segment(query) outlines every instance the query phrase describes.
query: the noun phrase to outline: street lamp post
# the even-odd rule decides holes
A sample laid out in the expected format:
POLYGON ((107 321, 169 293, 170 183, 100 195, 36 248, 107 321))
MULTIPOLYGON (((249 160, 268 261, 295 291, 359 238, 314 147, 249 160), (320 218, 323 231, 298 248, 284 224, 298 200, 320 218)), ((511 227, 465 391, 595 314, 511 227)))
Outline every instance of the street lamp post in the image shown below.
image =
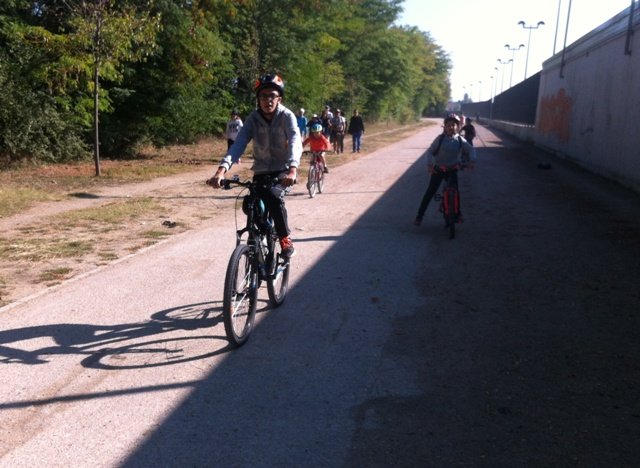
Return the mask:
POLYGON ((519 21, 518 24, 521 25, 524 29, 528 29, 529 30, 528 37, 527 52, 525 68, 525 72, 524 79, 526 80, 527 76, 528 64, 530 48, 531 38, 531 33, 533 29, 538 29, 540 26, 545 25, 544 21, 539 21, 536 26, 528 25, 523 21, 519 21))
POLYGON ((490 111, 490 119, 493 119, 493 111, 495 99, 495 97, 497 93, 497 85, 499 68, 498 67, 494 67, 495 74, 494 72, 495 78, 493 75, 492 78, 492 95, 490 111))
POLYGON ((482 81, 480 79, 478 82, 479 85, 478 90, 478 102, 481 102, 482 81))
POLYGON ((506 61, 504 61, 501 59, 497 59, 498 63, 500 63, 502 66, 501 85, 501 93, 503 92, 504 84, 504 66, 508 64, 513 62, 513 59, 510 59, 506 61))
POLYGON ((510 85, 508 86, 512 87, 513 70, 514 66, 515 56, 515 52, 519 50, 524 47, 525 47, 524 44, 521 44, 517 47, 513 47, 513 48, 508 44, 506 44, 505 47, 508 50, 512 52, 512 60, 510 78, 510 85))

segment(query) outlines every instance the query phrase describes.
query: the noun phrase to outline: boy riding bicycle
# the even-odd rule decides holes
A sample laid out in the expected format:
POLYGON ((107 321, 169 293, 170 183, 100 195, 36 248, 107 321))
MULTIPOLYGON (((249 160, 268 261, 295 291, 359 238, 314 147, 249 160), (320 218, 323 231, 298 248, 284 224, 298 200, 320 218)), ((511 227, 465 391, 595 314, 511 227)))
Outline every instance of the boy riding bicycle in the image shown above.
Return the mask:
POLYGON ((449 172, 437 170, 441 167, 452 169, 462 162, 474 161, 476 157, 474 147, 458 134, 460 119, 456 114, 449 114, 444 121, 444 132, 435 139, 427 150, 428 164, 428 170, 431 175, 429 184, 420 204, 414 223, 415 226, 420 226, 425 212, 430 201, 437 191, 445 177, 451 177, 451 183, 457 188, 457 171, 449 172))
MULTIPOLYGON (((212 187, 221 188, 220 182, 231 166, 239 160, 249 142, 253 139, 253 163, 254 180, 267 180, 277 176, 280 185, 284 188, 290 187, 295 182, 302 152, 301 138, 295 114, 281 103, 284 93, 284 83, 278 75, 270 74, 259 77, 254 86, 258 107, 247 118, 236 140, 222 160, 218 169, 209 182, 212 187)), ((264 200, 274 221, 274 226, 279 238, 283 254, 290 257, 295 252, 290 235, 284 198, 285 190, 277 190, 277 186, 272 188, 260 186, 258 195, 264 200)))

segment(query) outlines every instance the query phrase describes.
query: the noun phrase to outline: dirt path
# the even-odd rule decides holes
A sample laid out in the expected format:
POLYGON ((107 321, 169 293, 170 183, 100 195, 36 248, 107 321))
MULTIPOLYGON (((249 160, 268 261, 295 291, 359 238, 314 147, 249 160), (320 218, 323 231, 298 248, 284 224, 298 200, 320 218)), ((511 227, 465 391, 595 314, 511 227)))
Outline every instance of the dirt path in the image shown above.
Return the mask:
POLYGON ((0 279, 4 278, 4 288, 0 282, 0 306, 31 295, 115 261, 167 237, 197 228, 215 216, 220 209, 230 204, 221 202, 227 197, 215 197, 213 191, 203 183, 212 173, 212 166, 206 166, 192 172, 145 182, 104 188, 94 192, 72 194, 60 201, 39 203, 22 213, 0 219, 0 237, 8 240, 4 245, 8 250, 15 244, 18 254, 0 264, 0 279), (98 227, 86 223, 66 222, 64 214, 72 211, 89 209, 104 205, 134 200, 141 198, 149 199, 158 204, 156 210, 114 226, 98 227), (54 247, 68 240, 90 246, 84 249, 78 248, 77 254, 61 255, 55 253, 30 256, 29 244, 35 250, 39 242, 47 242, 54 247))
MULTIPOLYGON (((0 219, 0 249, 9 253, 0 264, 0 307, 60 285, 64 282, 128 257, 130 255, 171 236, 201 227, 224 209, 232 206, 230 201, 235 195, 227 193, 215 193, 203 183, 214 171, 214 165, 211 161, 190 172, 145 182, 105 187, 89 192, 73 192, 60 201, 39 203, 19 214, 0 219), (155 209, 115 225, 85 222, 70 222, 65 217, 66 213, 94 208, 99 206, 137 200, 143 198, 154 203, 155 209)), ((390 131, 382 127, 367 136, 367 145, 369 149, 391 143, 420 128, 422 124, 394 128, 390 131)), ((213 144, 207 143, 197 151, 200 156, 214 154, 213 144)), ((247 174, 250 167, 246 164, 233 167, 232 173, 247 174)), ((178 148, 177 157, 187 158, 188 149, 178 148)), ((293 192, 305 192, 304 184, 298 184, 293 192)))

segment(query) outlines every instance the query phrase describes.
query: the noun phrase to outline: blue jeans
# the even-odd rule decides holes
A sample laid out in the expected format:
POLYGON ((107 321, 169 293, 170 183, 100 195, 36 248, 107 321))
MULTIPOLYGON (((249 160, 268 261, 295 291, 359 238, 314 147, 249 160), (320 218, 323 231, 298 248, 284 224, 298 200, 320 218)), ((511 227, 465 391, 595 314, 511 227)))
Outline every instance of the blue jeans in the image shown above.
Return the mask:
POLYGON ((359 151, 361 147, 362 136, 362 132, 357 132, 352 134, 352 139, 353 151, 359 151))

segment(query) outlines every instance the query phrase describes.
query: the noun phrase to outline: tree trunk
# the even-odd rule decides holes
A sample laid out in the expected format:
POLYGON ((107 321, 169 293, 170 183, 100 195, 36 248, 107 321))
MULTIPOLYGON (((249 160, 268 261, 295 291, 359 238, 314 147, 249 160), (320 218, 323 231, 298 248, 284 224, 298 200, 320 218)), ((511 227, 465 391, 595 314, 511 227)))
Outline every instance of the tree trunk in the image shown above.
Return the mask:
POLYGON ((94 150, 95 176, 101 176, 100 159, 99 125, 99 80, 100 58, 100 49, 102 16, 100 12, 96 11, 96 25, 94 41, 94 74, 93 78, 94 84, 94 150))

